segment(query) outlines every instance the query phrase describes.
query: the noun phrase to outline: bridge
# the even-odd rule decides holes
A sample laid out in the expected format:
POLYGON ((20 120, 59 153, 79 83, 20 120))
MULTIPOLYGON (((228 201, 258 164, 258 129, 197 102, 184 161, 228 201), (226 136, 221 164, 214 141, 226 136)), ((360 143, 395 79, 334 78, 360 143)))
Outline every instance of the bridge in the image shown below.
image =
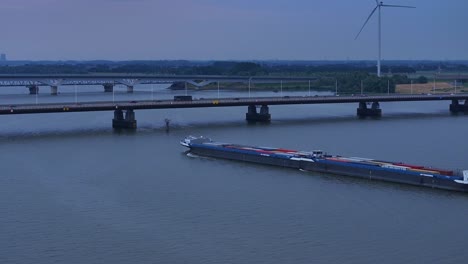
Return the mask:
POLYGON ((380 106, 380 102, 398 102, 421 101, 451 101, 449 108, 450 112, 454 113, 463 112, 468 112, 468 94, 438 94, 436 95, 385 95, 367 96, 363 95, 355 96, 289 96, 277 97, 233 98, 206 99, 192 100, 192 96, 177 96, 172 100, 153 100, 131 101, 99 102, 63 103, 26 104, 14 105, 0 105, 0 115, 51 113, 81 112, 92 111, 114 111, 113 128, 136 128, 135 110, 144 109, 162 109, 185 108, 224 107, 243 106, 247 106, 246 121, 261 122, 272 120, 269 111, 269 106, 274 105, 305 104, 329 104, 358 103, 357 114, 360 117, 365 117, 372 116, 376 117, 381 116, 382 112, 380 106), (260 111, 256 110, 260 107, 260 111))
POLYGON ((22 86, 28 88, 30 94, 35 94, 39 93, 39 86, 50 86, 50 95, 58 95, 58 86, 77 85, 102 85, 105 92, 113 92, 114 85, 119 84, 127 86, 127 92, 132 93, 135 85, 142 84, 159 84, 179 82, 185 82, 198 87, 202 87, 209 84, 218 82, 229 83, 262 83, 277 83, 282 82, 286 83, 295 82, 306 82, 317 79, 314 77, 295 77, 255 76, 232 76, 210 75, 163 75, 141 74, 54 74, 50 75, 36 74, 15 74, 13 75, 0 75, 0 87, 22 86))

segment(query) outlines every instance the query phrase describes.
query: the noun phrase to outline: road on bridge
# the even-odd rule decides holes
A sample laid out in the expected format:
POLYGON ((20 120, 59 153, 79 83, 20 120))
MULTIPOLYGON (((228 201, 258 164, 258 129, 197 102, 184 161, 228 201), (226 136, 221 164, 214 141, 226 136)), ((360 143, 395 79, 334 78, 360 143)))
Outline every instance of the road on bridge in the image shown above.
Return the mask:
POLYGON ((95 111, 109 111, 119 109, 125 110, 150 109, 190 108, 215 107, 245 106, 254 105, 277 105, 300 104, 326 104, 349 103, 359 103, 364 102, 368 103, 377 102, 400 102, 417 101, 464 100, 468 99, 468 94, 438 94, 436 95, 390 95, 368 96, 298 96, 242 98, 215 98, 184 101, 166 100, 121 101, 66 103, 21 104, 15 105, 0 105, 0 115, 23 114, 46 113, 76 112, 95 111))

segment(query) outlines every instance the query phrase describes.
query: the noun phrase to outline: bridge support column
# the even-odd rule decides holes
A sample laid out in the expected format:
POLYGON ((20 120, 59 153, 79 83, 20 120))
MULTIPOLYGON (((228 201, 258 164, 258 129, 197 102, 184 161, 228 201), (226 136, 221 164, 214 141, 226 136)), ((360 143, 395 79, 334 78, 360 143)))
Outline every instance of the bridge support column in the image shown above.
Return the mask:
POLYGON ((58 86, 51 86, 51 95, 58 95, 58 86))
POLYGON ((39 86, 35 85, 32 85, 27 87, 29 90, 29 94, 34 95, 39 93, 39 86))
POLYGON ((360 117, 380 117, 382 113, 380 106, 378 102, 373 102, 371 108, 368 108, 366 102, 361 102, 360 101, 359 106, 357 109, 357 115, 360 117))
POLYGON ((127 86, 127 93, 133 93, 134 89, 134 86, 127 86))
POLYGON ((459 100, 452 100, 452 104, 450 104, 450 112, 455 113, 464 112, 468 112, 468 100, 465 100, 464 104, 460 104, 459 100))
POLYGON ((114 112, 114 118, 112 121, 112 125, 114 129, 136 129, 137 125, 137 122, 135 118, 135 114, 133 109, 129 109, 125 111, 125 116, 124 118, 123 110, 117 108, 114 112))
POLYGON ((108 83, 103 85, 104 87, 104 92, 113 92, 114 86, 113 84, 108 83))
POLYGON ((249 122, 270 122, 271 120, 271 115, 269 112, 269 107, 266 105, 262 105, 260 109, 260 113, 257 113, 257 110, 255 105, 249 105, 248 107, 248 111, 246 114, 246 120, 249 122))

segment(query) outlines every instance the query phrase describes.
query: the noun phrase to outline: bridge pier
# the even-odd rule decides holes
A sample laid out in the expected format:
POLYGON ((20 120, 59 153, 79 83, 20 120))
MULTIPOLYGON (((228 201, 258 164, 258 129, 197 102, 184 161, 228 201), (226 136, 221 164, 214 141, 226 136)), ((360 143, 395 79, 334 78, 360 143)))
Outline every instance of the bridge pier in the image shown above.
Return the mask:
POLYGON ((248 107, 248 111, 246 114, 246 120, 249 122, 270 122, 271 120, 271 115, 269 112, 269 107, 266 105, 262 105, 260 109, 260 113, 257 113, 257 109, 256 105, 249 105, 248 107))
POLYGON ((30 85, 32 86, 27 86, 28 90, 29 88, 29 93, 30 95, 34 95, 39 93, 39 86, 35 85, 30 85))
POLYGON ((459 100, 452 100, 452 103, 451 103, 449 108, 452 113, 464 112, 468 112, 468 100, 465 100, 463 104, 460 104, 459 100))
POLYGON ((103 85, 104 89, 104 92, 113 92, 114 86, 114 85, 110 83, 107 83, 103 85))
POLYGON ((127 88, 127 93, 133 93, 134 89, 134 86, 132 86, 128 85, 127 88))
POLYGON ((366 102, 359 102, 359 106, 357 109, 357 115, 360 117, 380 117, 382 113, 380 106, 378 102, 373 102, 371 108, 368 108, 366 102))
POLYGON ((114 112, 114 117, 112 121, 112 125, 114 129, 136 129, 137 127, 137 122, 135 119, 135 114, 133 109, 129 109, 125 111, 125 116, 124 118, 123 110, 117 108, 114 112))
POLYGON ((51 89, 51 95, 58 95, 58 86, 52 86, 50 87, 51 89))

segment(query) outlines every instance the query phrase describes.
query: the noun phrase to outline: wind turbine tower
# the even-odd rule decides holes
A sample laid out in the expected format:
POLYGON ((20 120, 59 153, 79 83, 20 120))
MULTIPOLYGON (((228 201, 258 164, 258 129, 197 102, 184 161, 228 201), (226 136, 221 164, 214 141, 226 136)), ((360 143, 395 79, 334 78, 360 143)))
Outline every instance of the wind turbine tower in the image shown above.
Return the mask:
POLYGON ((359 36, 368 22, 377 10, 378 10, 378 52, 377 71, 377 76, 381 78, 381 11, 382 7, 386 7, 407 8, 416 8, 413 6, 391 5, 389 5, 385 4, 381 1, 375 0, 376 2, 376 6, 372 11, 356 36, 355 41, 359 36))

